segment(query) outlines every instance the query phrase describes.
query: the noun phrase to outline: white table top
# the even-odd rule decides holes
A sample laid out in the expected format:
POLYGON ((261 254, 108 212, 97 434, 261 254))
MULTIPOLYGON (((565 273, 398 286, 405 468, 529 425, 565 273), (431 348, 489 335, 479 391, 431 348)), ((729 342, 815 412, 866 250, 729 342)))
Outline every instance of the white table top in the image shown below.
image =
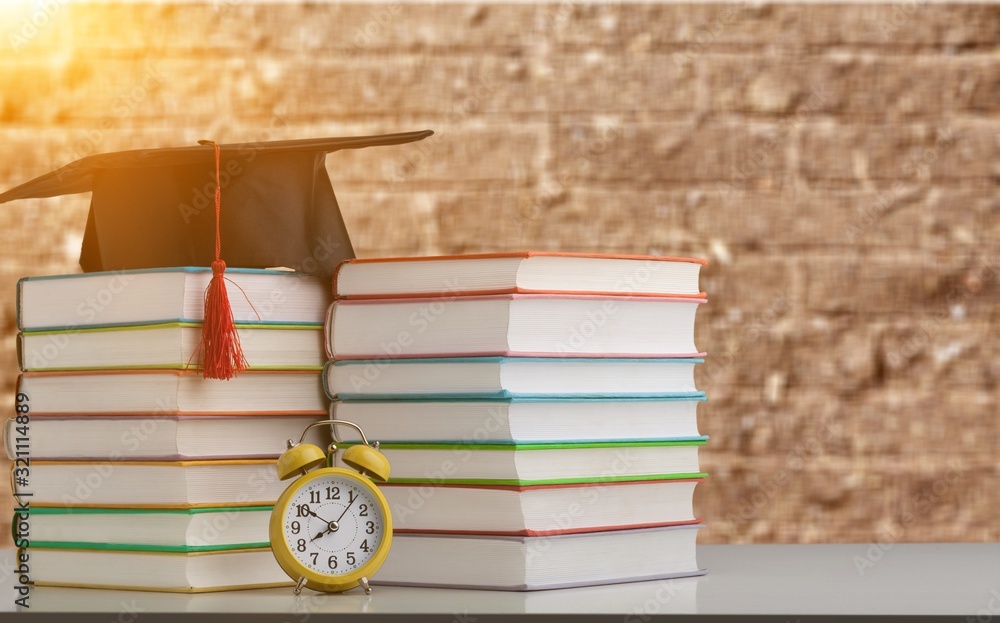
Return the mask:
MULTIPOLYGON (((378 586, 370 597, 357 590, 337 595, 322 595, 306 591, 298 598, 287 588, 188 595, 130 591, 34 587, 30 596, 30 612, 121 612, 124 603, 142 612, 317 613, 493 614, 610 613, 638 622, 645 615, 665 614, 847 615, 989 615, 1000 622, 1000 543, 978 544, 894 544, 861 573, 857 561, 878 558, 868 544, 698 546, 698 562, 709 570, 706 577, 524 593, 378 586)), ((9 574, 3 580, 0 594, 12 596, 15 579, 9 574)), ((12 569, 13 552, 7 549, 0 559, 3 570, 12 569)), ((0 600, 0 609, 13 610, 13 596, 0 600)))

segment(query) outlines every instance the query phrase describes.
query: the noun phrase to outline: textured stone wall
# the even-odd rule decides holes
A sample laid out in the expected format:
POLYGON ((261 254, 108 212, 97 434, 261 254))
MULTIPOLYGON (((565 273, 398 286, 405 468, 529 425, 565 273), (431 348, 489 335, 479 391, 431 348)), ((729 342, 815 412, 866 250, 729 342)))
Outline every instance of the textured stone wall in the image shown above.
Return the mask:
MULTIPOLYGON (((710 259, 702 281, 711 302, 700 311, 696 342, 711 354, 698 379, 711 398, 700 412, 701 429, 712 438, 703 455, 710 478, 697 495, 697 510, 709 523, 702 542, 971 541, 1000 539, 994 500, 1000 486, 997 346, 1000 342, 1000 7, 910 3, 871 5, 628 4, 476 5, 263 5, 223 0, 212 5, 50 5, 49 14, 22 8, 0 8, 0 121, 0 186, 7 188, 84 155, 120 149, 191 144, 202 137, 228 142, 432 129, 438 134, 421 144, 332 155, 327 161, 359 256, 539 249, 690 255, 710 259)), ((5 241, 0 256, 1 368, 8 414, 15 378, 13 285, 19 276, 74 271, 89 198, 73 197, 0 206, 5 241)))

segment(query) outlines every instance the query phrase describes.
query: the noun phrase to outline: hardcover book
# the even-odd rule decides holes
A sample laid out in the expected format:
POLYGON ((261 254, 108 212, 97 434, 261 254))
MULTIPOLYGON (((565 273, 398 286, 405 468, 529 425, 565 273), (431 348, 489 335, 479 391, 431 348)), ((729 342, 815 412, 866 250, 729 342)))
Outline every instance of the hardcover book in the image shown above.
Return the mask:
POLYGON ((450 296, 513 293, 553 293, 692 296, 704 297, 698 286, 699 272, 705 260, 653 256, 535 252, 506 253, 394 258, 350 259, 339 264, 334 274, 334 292, 340 298, 359 298, 410 297, 432 295, 450 296))
POLYGON ((373 584, 501 590, 536 590, 664 579, 704 574, 696 562, 695 545, 698 525, 681 526, 535 537, 456 535, 399 534, 394 537, 392 553, 374 579, 373 584))
POLYGON ((560 444, 448 444, 392 443, 382 444, 381 449, 393 467, 389 482, 418 484, 432 481, 443 484, 511 485, 518 486, 629 481, 704 478, 698 463, 698 448, 706 443, 702 440, 634 442, 607 442, 560 444))
POLYGON ((697 523, 692 504, 694 491, 701 479, 661 480, 528 486, 443 485, 433 481, 411 484, 388 483, 380 486, 391 507, 395 532, 539 536, 697 523))
POLYGON ((31 552, 32 579, 35 585, 190 593, 213 591, 290 586, 294 584, 279 566, 269 548, 193 552, 127 551, 80 549, 55 549, 33 548, 31 552))
MULTIPOLYGON (((21 332, 17 341, 19 363, 21 371, 122 369, 126 368, 196 370, 201 368, 202 326, 195 323, 169 323, 152 325, 129 325, 83 329, 68 329, 21 332)), ((249 370, 320 370, 325 362, 323 332, 320 325, 257 325, 237 325, 237 332, 249 370)))
MULTIPOLYGON (((205 292, 213 273, 209 267, 179 267, 125 270, 22 278, 17 284, 17 324, 20 331, 82 327, 183 322, 203 321, 205 292)), ((332 297, 327 281, 304 274, 281 270, 226 268, 227 290, 235 321, 239 323, 278 324, 321 324, 332 297)))
POLYGON ((587 398, 704 398, 704 393, 696 389, 693 368, 703 360, 670 358, 563 358, 521 357, 441 358, 348 360, 328 362, 323 372, 325 390, 330 398, 351 399, 413 399, 466 398, 489 399, 542 397, 587 398))
POLYGON ((225 382, 203 378, 196 372, 161 370, 103 370, 64 372, 26 372, 18 377, 17 391, 30 399, 32 415, 107 415, 114 414, 181 415, 224 413, 229 414, 327 414, 328 406, 319 371, 247 371, 225 382))
MULTIPOLYGON (((285 440, 292 438, 297 440, 307 426, 322 419, 320 415, 161 415, 119 415, 51 416, 36 414, 31 417, 30 432, 31 458, 37 460, 105 460, 109 458, 160 461, 233 458, 277 458, 286 449, 285 440)), ((8 456, 12 461, 15 455, 14 442, 18 436, 16 421, 12 418, 4 422, 3 441, 8 456)), ((324 447, 329 443, 327 429, 317 427, 309 431, 306 441, 324 447)))
POLYGON ((181 461, 32 461, 30 487, 15 486, 14 494, 31 493, 32 506, 151 508, 193 508, 217 506, 272 506, 288 484, 278 480, 274 460, 262 459, 227 460, 181 461))
POLYGON ((331 305, 326 327, 328 357, 333 359, 402 358, 445 356, 485 356, 489 355, 579 357, 692 357, 700 354, 694 343, 694 320, 698 306, 705 299, 666 297, 615 297, 545 294, 502 295, 415 299, 340 300, 331 305))
MULTIPOLYGON (((368 438, 388 442, 554 443, 683 439, 701 438, 697 423, 697 405, 705 399, 700 397, 600 398, 547 398, 514 397, 490 400, 452 399, 401 400, 356 400, 335 402, 332 409, 336 417, 356 423, 364 429, 368 438)), ((348 427, 340 427, 341 439, 359 440, 356 431, 348 427)))
POLYGON ((39 507, 31 509, 31 548, 171 552, 212 551, 269 547, 268 528, 272 506, 222 506, 184 509, 39 507))

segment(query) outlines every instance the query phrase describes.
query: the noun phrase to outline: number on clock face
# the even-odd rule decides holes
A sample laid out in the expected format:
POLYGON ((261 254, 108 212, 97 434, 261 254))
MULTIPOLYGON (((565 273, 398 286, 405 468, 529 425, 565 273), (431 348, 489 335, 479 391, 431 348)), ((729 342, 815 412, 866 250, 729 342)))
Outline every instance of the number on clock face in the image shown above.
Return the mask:
POLYGON ((373 557, 382 541, 384 518, 376 498, 363 486, 346 478, 331 476, 313 480, 296 492, 288 505, 284 520, 284 534, 287 545, 301 563, 317 572, 325 574, 346 574, 364 565, 373 557))

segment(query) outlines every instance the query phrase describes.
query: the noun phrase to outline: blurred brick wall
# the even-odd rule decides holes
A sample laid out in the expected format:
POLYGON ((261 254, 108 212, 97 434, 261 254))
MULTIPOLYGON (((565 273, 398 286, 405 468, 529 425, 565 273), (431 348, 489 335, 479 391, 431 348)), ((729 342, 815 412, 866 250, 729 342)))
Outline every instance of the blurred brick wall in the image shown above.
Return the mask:
MULTIPOLYGON (((120 149, 191 144, 202 137, 228 142, 434 129, 436 136, 420 144, 332 155, 327 161, 359 256, 539 249, 691 255, 711 260, 702 280, 711 302, 700 311, 697 343, 711 354, 699 377, 711 400, 701 411, 701 430, 712 437, 703 457, 711 478, 698 492, 697 508, 709 523, 702 542, 971 541, 1000 539, 994 497, 1000 489, 997 346, 1000 342, 1000 7, 984 5, 625 5, 262 5, 225 1, 203 6, 61 5, 47 15, 4 5, 0 57, 0 186, 7 188, 81 156, 120 149)), ((5 408, 9 413, 15 376, 13 284, 20 275, 74 272, 89 198, 21 202, 0 208, 5 240, 0 258, 5 408)))

